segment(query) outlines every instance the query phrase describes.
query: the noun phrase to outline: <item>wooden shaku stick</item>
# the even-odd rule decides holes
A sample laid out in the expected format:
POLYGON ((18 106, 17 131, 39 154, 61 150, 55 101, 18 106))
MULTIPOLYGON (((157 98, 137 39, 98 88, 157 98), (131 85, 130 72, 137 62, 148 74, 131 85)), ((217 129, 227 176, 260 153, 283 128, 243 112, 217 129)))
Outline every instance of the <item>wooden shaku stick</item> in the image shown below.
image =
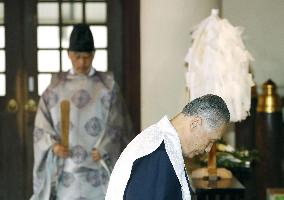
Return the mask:
POLYGON ((63 100, 60 105, 61 111, 61 144, 66 147, 68 148, 69 146, 69 120, 70 106, 70 102, 67 100, 63 100))

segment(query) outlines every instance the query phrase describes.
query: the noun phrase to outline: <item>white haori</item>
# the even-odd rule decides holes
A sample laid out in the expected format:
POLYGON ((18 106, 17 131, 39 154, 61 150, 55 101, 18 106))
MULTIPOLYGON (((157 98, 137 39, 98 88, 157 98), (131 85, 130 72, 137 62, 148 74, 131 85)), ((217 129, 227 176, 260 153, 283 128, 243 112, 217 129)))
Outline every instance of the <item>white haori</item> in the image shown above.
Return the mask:
POLYGON ((150 154, 156 150, 161 144, 164 140, 166 151, 172 164, 181 186, 182 194, 184 200, 188 200, 191 199, 190 192, 186 177, 184 160, 182 154, 181 144, 176 131, 166 116, 164 116, 159 122, 149 127, 143 131, 132 140, 125 149, 121 155, 116 163, 113 171, 111 175, 109 183, 105 200, 122 200, 128 181, 130 177, 132 168, 134 161, 142 157, 150 154))

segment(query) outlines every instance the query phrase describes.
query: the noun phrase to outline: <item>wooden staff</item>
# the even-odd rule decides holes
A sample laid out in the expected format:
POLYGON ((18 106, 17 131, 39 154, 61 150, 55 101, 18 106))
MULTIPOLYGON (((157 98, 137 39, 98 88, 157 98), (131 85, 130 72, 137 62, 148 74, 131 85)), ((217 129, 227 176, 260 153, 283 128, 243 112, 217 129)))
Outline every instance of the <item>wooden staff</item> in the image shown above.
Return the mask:
POLYGON ((67 100, 63 100, 60 105, 61 109, 61 144, 66 147, 68 148, 69 146, 69 120, 70 106, 70 102, 67 100))

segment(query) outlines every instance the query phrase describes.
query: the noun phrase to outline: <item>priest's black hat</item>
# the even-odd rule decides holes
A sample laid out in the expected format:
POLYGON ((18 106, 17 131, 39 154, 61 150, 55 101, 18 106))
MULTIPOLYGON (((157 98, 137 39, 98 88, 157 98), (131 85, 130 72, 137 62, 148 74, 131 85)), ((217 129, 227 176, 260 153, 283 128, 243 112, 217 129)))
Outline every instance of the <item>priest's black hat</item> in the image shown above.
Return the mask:
POLYGON ((90 52, 95 50, 93 36, 88 24, 76 24, 74 26, 70 36, 69 47, 68 51, 69 50, 71 51, 82 52, 90 52))

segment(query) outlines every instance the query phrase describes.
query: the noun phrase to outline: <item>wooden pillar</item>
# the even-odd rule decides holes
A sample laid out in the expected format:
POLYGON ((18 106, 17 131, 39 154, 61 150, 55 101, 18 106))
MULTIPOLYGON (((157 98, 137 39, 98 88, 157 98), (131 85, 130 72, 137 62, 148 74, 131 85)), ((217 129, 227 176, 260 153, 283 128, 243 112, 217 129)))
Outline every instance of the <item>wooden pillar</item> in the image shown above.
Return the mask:
POLYGON ((276 92, 276 86, 274 82, 269 80, 263 84, 263 95, 258 96, 258 101, 256 119, 256 147, 260 154, 260 161, 256 167, 256 174, 258 197, 259 200, 264 200, 266 196, 266 188, 271 187, 281 187, 282 185, 281 169, 282 155, 283 144, 282 141, 282 121, 281 102, 279 97, 276 92))

